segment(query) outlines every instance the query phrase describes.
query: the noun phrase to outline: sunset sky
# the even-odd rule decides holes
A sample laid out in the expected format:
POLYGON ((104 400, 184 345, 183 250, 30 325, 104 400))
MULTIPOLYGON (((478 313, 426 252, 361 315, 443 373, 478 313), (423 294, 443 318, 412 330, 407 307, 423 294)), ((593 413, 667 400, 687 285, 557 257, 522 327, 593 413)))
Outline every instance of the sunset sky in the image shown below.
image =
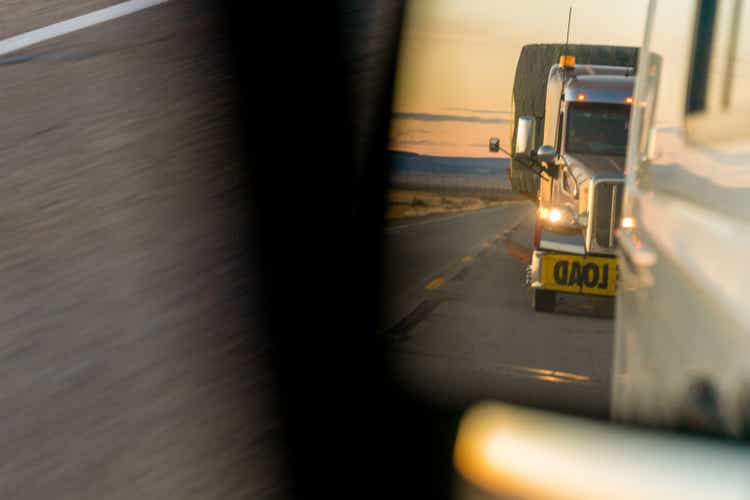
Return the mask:
POLYGON ((648 0, 409 0, 401 42, 392 120, 390 149, 430 155, 482 157, 492 156, 487 145, 490 136, 500 137, 502 147, 508 147, 512 87, 516 63, 522 46, 531 43, 563 43, 565 38, 569 5, 573 7, 570 42, 586 44, 641 45, 648 0))

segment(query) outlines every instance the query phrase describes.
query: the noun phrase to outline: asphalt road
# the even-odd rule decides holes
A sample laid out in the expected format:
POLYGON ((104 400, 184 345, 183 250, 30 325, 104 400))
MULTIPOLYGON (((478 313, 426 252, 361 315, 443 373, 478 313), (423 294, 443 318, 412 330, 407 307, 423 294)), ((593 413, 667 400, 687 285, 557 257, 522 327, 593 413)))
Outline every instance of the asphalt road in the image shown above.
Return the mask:
POLYGON ((608 411, 613 322, 602 315, 605 310, 603 301, 579 297, 560 297, 556 315, 532 311, 529 289, 524 286, 525 267, 524 258, 532 240, 534 207, 528 202, 517 202, 499 208, 392 224, 386 231, 385 333, 392 339, 393 367, 405 385, 417 396, 440 404, 464 406, 481 399, 491 399, 606 419, 608 411))
MULTIPOLYGON (((239 176, 243 161, 233 116, 239 105, 222 18, 210 1, 171 2, 51 40, 0 59, 0 169, 0 283, 0 448, 0 497, 21 499, 262 498, 284 496, 283 453, 275 445, 278 430, 274 410, 274 377, 267 368, 268 352, 247 333, 255 319, 253 299, 247 296, 246 213, 239 176)), ((111 1, 23 1, 4 2, 2 9, 3 36, 14 35, 115 3, 111 1)))
POLYGON ((426 217, 395 220, 386 227, 384 242, 384 294, 385 300, 382 327, 389 327, 413 310, 420 301, 425 287, 435 280, 448 279, 459 270, 464 258, 471 258, 479 253, 487 242, 493 242, 519 223, 528 213, 528 206, 522 202, 509 202, 504 206, 478 211, 436 215, 426 217))

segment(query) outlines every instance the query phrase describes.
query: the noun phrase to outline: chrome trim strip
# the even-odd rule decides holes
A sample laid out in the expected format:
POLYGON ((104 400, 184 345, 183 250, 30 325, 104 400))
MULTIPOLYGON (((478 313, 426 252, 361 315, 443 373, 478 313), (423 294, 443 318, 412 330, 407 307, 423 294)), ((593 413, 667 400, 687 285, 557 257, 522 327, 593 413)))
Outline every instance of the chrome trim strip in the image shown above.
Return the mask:
POLYGON ((537 288, 541 287, 541 257, 547 253, 547 252, 536 250, 532 251, 532 259, 529 272, 529 286, 533 288, 537 288))
POLYGON ((624 177, 595 177, 590 180, 589 195, 588 204, 589 222, 586 229, 585 245, 587 253, 614 254, 614 249, 602 247, 595 242, 594 238, 593 229, 596 223, 596 215, 594 211, 597 187, 600 184, 607 183, 616 184, 624 186, 624 177))
POLYGON ((610 223, 608 245, 611 249, 614 245, 615 239, 615 220, 617 200, 618 192, 618 187, 616 183, 612 188, 610 210, 610 223))
POLYGON ((543 250, 551 250, 580 255, 586 255, 585 241, 580 233, 562 233, 546 229, 542 229, 539 247, 543 250))
POLYGON ((544 248, 548 250, 552 250, 579 255, 586 255, 585 249, 581 246, 573 244, 561 242, 552 242, 548 241, 544 248))

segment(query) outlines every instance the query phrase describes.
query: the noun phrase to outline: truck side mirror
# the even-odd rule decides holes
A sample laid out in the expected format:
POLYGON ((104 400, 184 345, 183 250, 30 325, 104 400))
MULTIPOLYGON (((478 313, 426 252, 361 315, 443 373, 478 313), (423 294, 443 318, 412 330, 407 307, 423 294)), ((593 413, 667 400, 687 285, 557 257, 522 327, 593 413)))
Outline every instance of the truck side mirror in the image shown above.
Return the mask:
POLYGON ((534 146, 536 127, 536 120, 533 116, 525 115, 518 118, 518 121, 516 129, 516 141, 514 154, 528 158, 531 158, 534 146))
POLYGON ((494 153, 499 152, 500 146, 499 138, 495 137, 491 137, 489 141, 489 152, 490 152, 494 153))
POLYGON ((559 171, 559 167, 556 165, 555 160, 557 156, 557 152, 554 147, 547 145, 543 145, 537 150, 536 157, 537 161, 543 164, 546 172, 553 178, 557 178, 559 171))

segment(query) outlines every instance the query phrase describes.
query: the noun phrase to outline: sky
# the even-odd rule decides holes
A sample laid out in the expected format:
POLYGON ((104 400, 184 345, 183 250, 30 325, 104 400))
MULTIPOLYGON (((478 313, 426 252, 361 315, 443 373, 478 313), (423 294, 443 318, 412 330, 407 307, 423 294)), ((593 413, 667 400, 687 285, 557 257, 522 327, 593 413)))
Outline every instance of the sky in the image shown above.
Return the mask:
POLYGON ((523 45, 531 43, 563 43, 565 39, 569 6, 573 7, 570 36, 570 43, 639 46, 642 42, 648 0, 409 0, 399 54, 390 136, 390 149, 442 156, 489 157, 488 139, 492 136, 500 137, 502 147, 508 148, 511 114, 511 95, 516 63, 523 45))

